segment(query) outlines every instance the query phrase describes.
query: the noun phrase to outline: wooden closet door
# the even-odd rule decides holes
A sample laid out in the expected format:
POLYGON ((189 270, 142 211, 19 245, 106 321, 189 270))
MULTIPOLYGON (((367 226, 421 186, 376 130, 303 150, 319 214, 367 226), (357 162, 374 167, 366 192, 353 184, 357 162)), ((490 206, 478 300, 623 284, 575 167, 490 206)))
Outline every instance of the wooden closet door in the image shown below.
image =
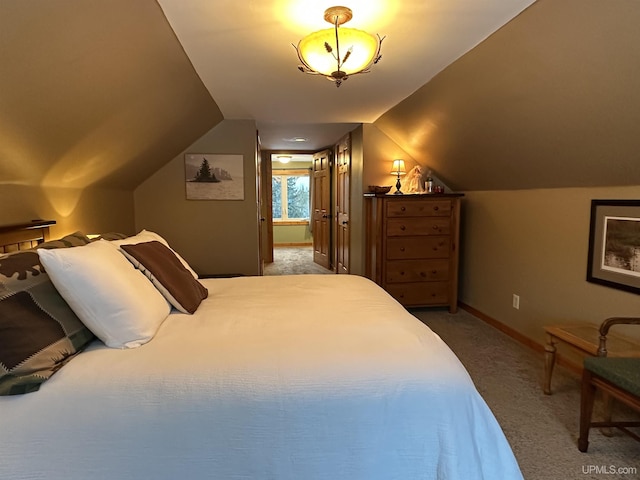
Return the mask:
POLYGON ((313 191, 313 256, 314 262, 328 269, 331 267, 330 248, 330 235, 331 231, 330 212, 331 197, 330 150, 324 150, 313 155, 313 180, 314 184, 313 191))
POLYGON ((350 168, 351 164, 350 141, 350 134, 342 138, 336 146, 336 170, 337 174, 336 203, 336 269, 337 273, 349 273, 350 235, 349 214, 350 216, 350 168))

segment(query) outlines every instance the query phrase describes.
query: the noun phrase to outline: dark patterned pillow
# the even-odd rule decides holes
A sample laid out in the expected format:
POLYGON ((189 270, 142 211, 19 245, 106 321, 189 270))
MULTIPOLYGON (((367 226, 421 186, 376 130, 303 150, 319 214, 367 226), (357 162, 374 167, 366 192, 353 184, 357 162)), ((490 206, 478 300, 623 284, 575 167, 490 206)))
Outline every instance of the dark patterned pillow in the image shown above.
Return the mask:
POLYGON ((64 248, 78 246, 82 246, 87 244, 92 241, 83 233, 78 231, 63 237, 64 238, 49 241, 39 244, 36 248, 54 249, 55 248, 64 248))
POLYGON ((107 233, 103 233, 96 237, 91 239, 91 241, 96 241, 102 239, 109 241, 117 240, 121 240, 129 237, 131 235, 123 234, 125 233, 113 232, 109 232, 107 233))
MULTIPOLYGON (((0 395, 10 395, 21 394, 35 391, 61 367, 96 337, 85 327, 54 287, 39 260, 36 250, 28 250, 0 256, 0 395)), ((67 246, 66 242, 82 241, 81 237, 68 238, 60 239, 61 245, 67 246)), ((49 245, 44 248, 56 248, 49 245)))

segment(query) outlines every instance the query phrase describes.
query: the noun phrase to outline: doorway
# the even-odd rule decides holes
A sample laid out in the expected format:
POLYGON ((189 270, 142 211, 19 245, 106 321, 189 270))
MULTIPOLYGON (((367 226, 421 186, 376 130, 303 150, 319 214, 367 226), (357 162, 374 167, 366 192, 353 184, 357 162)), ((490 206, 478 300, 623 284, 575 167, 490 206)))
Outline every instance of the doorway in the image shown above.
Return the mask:
POLYGON ((269 203, 268 207, 261 205, 263 214, 271 225, 270 232, 264 232, 263 236, 271 238, 271 243, 267 246, 267 256, 272 261, 265 261, 263 275, 303 274, 314 273, 318 274, 333 273, 332 271, 314 263, 313 182, 313 172, 314 152, 268 152, 268 158, 263 159, 269 166, 270 174, 265 174, 271 181, 262 183, 266 194, 262 197, 262 203, 269 203))
POLYGON ((260 199, 263 269, 264 275, 274 275, 292 273, 337 273, 349 273, 350 227, 349 223, 351 148, 349 134, 336 143, 334 147, 315 152, 303 151, 262 151, 261 187, 262 193, 260 199))

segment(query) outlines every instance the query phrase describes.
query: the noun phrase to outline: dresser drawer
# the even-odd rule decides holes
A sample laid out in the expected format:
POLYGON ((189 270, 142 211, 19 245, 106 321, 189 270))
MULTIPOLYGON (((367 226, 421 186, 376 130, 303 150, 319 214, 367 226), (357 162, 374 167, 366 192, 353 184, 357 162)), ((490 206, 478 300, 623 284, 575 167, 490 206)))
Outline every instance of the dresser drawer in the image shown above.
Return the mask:
POLYGON ((413 237, 391 237, 386 239, 387 243, 386 248, 386 260, 448 258, 450 253, 450 236, 415 236, 413 237))
POLYGON ((386 290, 403 305, 407 306, 416 305, 439 305, 448 304, 449 300, 449 282, 423 282, 421 283, 403 283, 386 285, 386 290))
POLYGON ((448 235, 450 232, 450 221, 449 217, 418 217, 416 218, 393 218, 388 220, 387 225, 387 236, 393 236, 429 235, 448 235))
POLYGON ((402 217, 425 216, 438 216, 449 217, 451 214, 451 200, 413 200, 400 200, 387 202, 386 211, 387 217, 402 217))
POLYGON ((398 283, 428 281, 447 281, 449 278, 449 259, 434 259, 430 260, 407 260, 389 261, 386 265, 386 270, 385 279, 387 283, 398 283))

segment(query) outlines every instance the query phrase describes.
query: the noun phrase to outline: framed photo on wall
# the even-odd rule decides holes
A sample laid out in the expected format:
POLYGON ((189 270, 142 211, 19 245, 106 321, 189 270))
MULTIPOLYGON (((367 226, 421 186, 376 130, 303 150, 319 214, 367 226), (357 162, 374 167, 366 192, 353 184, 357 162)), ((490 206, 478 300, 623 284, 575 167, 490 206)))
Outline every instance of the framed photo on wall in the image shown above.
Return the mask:
POLYGON ((587 273, 587 281, 638 294, 640 293, 640 200, 592 200, 591 209, 588 262, 587 273))
POLYGON ((185 184, 187 200, 244 200, 244 166, 243 155, 233 154, 204 154, 186 153, 185 158, 185 184))

